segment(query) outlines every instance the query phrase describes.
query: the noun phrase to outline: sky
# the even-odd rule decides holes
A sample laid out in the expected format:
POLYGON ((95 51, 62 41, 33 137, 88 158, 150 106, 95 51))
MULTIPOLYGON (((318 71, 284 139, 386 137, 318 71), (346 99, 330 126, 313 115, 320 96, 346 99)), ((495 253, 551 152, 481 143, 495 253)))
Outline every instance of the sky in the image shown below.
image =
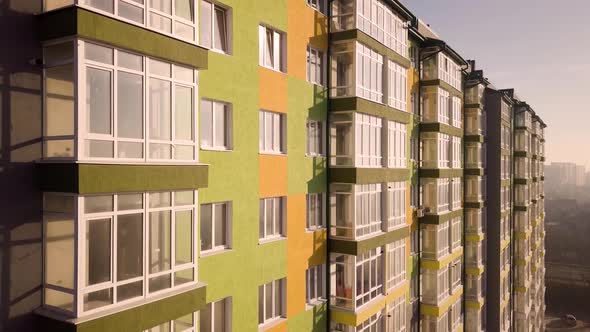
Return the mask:
POLYGON ((584 165, 590 171, 590 26, 589 22, 590 0, 402 0, 405 6, 431 26, 437 34, 466 59, 476 59, 476 68, 484 70, 484 74, 497 88, 514 88, 518 96, 532 106, 548 126, 545 130, 547 162, 569 161, 584 165))

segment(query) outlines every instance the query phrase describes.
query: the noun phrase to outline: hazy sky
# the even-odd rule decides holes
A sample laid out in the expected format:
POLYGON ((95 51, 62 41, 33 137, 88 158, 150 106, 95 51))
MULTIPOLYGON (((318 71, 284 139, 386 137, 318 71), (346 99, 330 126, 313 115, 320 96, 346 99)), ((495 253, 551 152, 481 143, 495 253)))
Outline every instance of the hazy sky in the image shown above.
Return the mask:
POLYGON ((547 162, 558 161, 572 161, 590 167, 590 0, 401 0, 413 13, 431 25, 436 32, 466 59, 476 59, 476 67, 484 70, 484 74, 497 88, 514 88, 519 97, 528 102, 548 126, 545 131, 547 162))

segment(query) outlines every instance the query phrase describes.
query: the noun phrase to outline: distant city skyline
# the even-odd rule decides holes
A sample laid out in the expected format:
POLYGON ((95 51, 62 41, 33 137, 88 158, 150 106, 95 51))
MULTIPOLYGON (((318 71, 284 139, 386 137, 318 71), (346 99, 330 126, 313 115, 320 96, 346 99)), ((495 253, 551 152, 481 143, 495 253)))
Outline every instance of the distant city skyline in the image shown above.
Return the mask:
POLYGON ((590 144, 590 112, 584 108, 587 93, 590 89, 590 38, 580 38, 590 35, 590 25, 586 24, 590 5, 587 0, 569 0, 566 5, 547 0, 503 0, 487 1, 457 0, 451 1, 429 0, 402 0, 404 4, 426 22, 446 41, 466 59, 476 59, 476 64, 498 88, 514 88, 519 97, 527 101, 548 125, 545 132, 547 139, 546 153, 548 162, 573 162, 590 167, 590 154, 580 149, 590 144))

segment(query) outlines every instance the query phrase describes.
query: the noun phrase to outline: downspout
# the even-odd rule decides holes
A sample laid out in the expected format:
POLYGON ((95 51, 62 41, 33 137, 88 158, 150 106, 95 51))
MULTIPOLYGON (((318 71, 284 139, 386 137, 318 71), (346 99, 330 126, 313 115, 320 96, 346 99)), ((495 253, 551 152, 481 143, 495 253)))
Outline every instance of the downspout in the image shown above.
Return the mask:
MULTIPOLYGON (((422 117, 422 107, 421 96, 422 80, 421 73, 422 61, 420 54, 420 47, 417 47, 417 57, 418 83, 418 87, 417 100, 414 101, 418 103, 418 121, 417 130, 418 144, 417 167, 417 171, 416 178, 418 191, 417 208, 420 209, 422 205, 422 200, 420 179, 421 157, 421 149, 420 128, 422 117)), ((417 255, 418 259, 417 264, 417 277, 418 281, 417 285, 418 305, 417 311, 418 317, 418 331, 421 331, 420 316, 421 292, 421 258, 422 252, 420 218, 417 218, 417 223, 416 230, 418 233, 417 247, 418 251, 417 255)))
POLYGON ((326 66, 327 75, 326 76, 326 128, 325 132, 326 148, 326 162, 325 166, 326 172, 326 194, 324 199, 326 208, 326 277, 326 296, 327 300, 326 307, 326 331, 330 331, 331 313, 330 307, 331 297, 331 276, 333 271, 331 271, 330 254, 331 215, 330 196, 330 166, 331 158, 330 129, 331 90, 331 34, 331 29, 332 7, 333 0, 328 0, 327 17, 327 35, 326 66))

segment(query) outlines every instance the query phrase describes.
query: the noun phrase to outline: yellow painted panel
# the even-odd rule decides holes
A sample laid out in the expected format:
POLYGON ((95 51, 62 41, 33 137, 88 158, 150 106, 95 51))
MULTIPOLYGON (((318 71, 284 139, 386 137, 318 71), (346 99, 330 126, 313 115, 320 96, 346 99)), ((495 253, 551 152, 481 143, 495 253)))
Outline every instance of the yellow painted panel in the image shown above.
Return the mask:
POLYGON ((259 194, 261 198, 267 197, 286 196, 287 194, 287 156, 279 155, 271 155, 259 154, 259 194))
POLYGON ((276 112, 285 113, 287 112, 287 75, 283 73, 279 72, 260 66, 259 69, 259 108, 265 110, 276 112))
POLYGON ((467 267, 465 268, 466 274, 471 275, 476 275, 474 276, 481 275, 484 271, 484 266, 481 266, 477 267, 467 267))
POLYGON ((264 330, 266 332, 286 332, 288 331, 287 324, 287 320, 285 320, 280 322, 275 325, 264 330))
POLYGON ((422 304, 420 306, 420 310, 421 314, 429 316, 439 317, 448 310, 450 306, 456 302, 463 294, 463 288, 462 286, 457 289, 457 291, 445 300, 441 305, 437 306, 422 304))
POLYGON ((479 242, 483 241, 483 240, 485 236, 483 233, 475 235, 473 234, 466 235, 465 238, 466 242, 479 242))
POLYGON ((433 269, 437 270, 442 268, 444 267, 454 260, 462 256, 463 252, 463 248, 459 247, 453 252, 449 255, 440 260, 432 260, 422 259, 420 265, 422 268, 433 269))

